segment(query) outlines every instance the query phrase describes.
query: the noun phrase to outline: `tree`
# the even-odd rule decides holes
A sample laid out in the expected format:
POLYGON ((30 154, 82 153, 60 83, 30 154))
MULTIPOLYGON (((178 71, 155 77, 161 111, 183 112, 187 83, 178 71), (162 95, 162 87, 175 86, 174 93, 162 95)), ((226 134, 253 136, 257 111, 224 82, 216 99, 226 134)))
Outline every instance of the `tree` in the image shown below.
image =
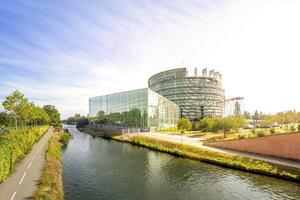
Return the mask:
POLYGON ((239 129, 249 123, 247 121, 244 117, 234 117, 229 119, 232 121, 232 129, 234 129, 236 131, 240 130, 239 129))
POLYGON ((215 120, 212 118, 205 118, 201 120, 196 124, 196 129, 201 131, 204 132, 212 132, 212 130, 215 120))
POLYGON ((60 118, 60 114, 56 108, 54 107, 56 106, 50 105, 45 105, 43 108, 48 115, 49 117, 50 124, 54 126, 60 126, 61 122, 60 118))
POLYGON ((10 94, 12 95, 7 96, 5 101, 2 104, 5 110, 6 110, 15 117, 15 127, 17 130, 17 126, 18 118, 20 118, 24 113, 25 108, 26 110, 26 104, 28 103, 28 99, 24 98, 24 94, 21 93, 17 90, 10 94))
POLYGON ((253 116, 252 117, 253 121, 256 122, 260 119, 260 115, 258 111, 256 110, 253 116))
POLYGON ((232 129, 234 128, 234 124, 232 118, 228 117, 224 117, 226 118, 222 118, 216 119, 216 124, 215 126, 217 130, 219 130, 223 131, 224 135, 224 138, 226 138, 226 136, 227 132, 228 132, 232 129))
POLYGON ((5 112, 0 112, 0 125, 10 126, 9 125, 9 121, 11 120, 11 116, 5 112))
POLYGON ((244 111, 244 114, 243 114, 246 119, 250 119, 251 117, 251 116, 250 112, 246 111, 244 111))
POLYGON ((185 132, 186 131, 191 130, 192 126, 192 124, 188 118, 180 118, 177 122, 177 126, 178 130, 185 132))

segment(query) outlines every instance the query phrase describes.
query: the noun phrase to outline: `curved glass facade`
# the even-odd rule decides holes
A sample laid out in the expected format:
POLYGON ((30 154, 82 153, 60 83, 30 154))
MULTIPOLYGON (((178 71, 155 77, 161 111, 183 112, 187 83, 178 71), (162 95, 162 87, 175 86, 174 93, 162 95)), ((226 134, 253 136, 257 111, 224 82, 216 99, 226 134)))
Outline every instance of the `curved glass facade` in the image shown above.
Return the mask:
POLYGON ((166 98, 151 90, 147 88, 142 89, 124 92, 106 95, 95 97, 89 99, 89 109, 90 117, 96 117, 99 111, 104 111, 105 114, 108 115, 108 120, 110 124, 123 126, 128 127, 133 127, 151 131, 165 129, 176 126, 176 123, 180 116, 180 110, 178 105, 172 102, 166 98))
POLYGON ((152 76, 148 81, 148 86, 149 88, 179 105, 181 112, 182 117, 189 118, 193 120, 198 120, 203 118, 212 117, 223 117, 224 113, 224 104, 214 104, 211 102, 217 101, 224 100, 224 91, 221 86, 221 75, 210 70, 209 76, 206 76, 206 69, 203 70, 203 75, 198 77, 195 70, 195 76, 188 77, 186 68, 179 68, 161 72, 152 76))

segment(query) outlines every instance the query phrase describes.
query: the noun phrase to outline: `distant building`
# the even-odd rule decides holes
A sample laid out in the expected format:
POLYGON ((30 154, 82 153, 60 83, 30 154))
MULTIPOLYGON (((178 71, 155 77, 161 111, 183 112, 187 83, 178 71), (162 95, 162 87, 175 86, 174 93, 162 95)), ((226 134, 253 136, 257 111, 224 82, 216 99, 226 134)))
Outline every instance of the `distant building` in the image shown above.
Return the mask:
POLYGON ((188 76, 187 68, 179 68, 161 72, 156 74, 149 78, 148 83, 148 88, 112 94, 94 97, 89 99, 89 117, 96 117, 99 111, 103 111, 109 117, 108 122, 115 125, 141 128, 145 130, 160 130, 176 126, 176 122, 180 117, 189 118, 193 121, 198 121, 201 119, 211 117, 215 118, 224 116, 225 104, 219 102, 225 102, 224 89, 222 89, 222 75, 218 72, 211 70, 207 73, 207 69, 202 69, 202 75, 198 77, 196 68, 193 76, 188 76))
POLYGON ((89 99, 89 117, 96 117, 99 111, 104 111, 105 114, 108 115, 108 119, 109 123, 117 126, 132 127, 140 128, 146 131, 149 131, 165 129, 176 126, 176 123, 180 116, 180 110, 178 105, 148 88, 144 88, 146 89, 141 89, 117 93, 94 97, 89 99))
POLYGON ((200 76, 197 75, 197 68, 195 68, 194 75, 189 77, 186 68, 179 68, 161 72, 156 74, 149 78, 148 83, 149 88, 179 105, 181 112, 182 117, 189 118, 194 121, 198 121, 201 119, 209 117, 224 117, 224 104, 212 103, 218 101, 223 101, 225 98, 224 93, 224 89, 222 89, 222 75, 219 73, 212 70, 207 75, 207 69, 202 69, 202 75, 200 76))

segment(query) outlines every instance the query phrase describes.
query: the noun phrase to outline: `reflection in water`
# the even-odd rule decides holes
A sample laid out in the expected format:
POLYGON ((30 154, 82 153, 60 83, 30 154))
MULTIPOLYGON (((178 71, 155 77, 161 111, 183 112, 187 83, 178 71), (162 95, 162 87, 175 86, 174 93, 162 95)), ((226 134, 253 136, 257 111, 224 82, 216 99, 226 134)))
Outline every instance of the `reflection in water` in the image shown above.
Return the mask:
POLYGON ((217 166, 175 157, 170 155, 123 143, 119 143, 111 140, 105 140, 98 138, 93 138, 76 130, 75 126, 70 126, 69 131, 74 134, 74 139, 69 142, 68 148, 63 151, 63 180, 66 200, 93 199, 173 199, 264 199, 300 199, 300 184, 269 177, 224 168, 217 166))

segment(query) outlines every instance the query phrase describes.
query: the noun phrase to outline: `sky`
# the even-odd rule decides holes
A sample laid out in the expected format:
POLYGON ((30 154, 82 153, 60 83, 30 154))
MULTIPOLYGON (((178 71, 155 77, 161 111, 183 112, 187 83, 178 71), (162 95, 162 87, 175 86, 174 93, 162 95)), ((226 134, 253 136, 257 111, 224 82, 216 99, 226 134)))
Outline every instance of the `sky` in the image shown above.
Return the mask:
POLYGON ((300 111, 299 77, 300 73, 300 1, 292 0, 216 0, 212 1, 196 0, 91 0, 87 1, 73 0, 47 0, 43 1, 27 0, 20 1, 12 0, 8 1, 0 0, 0 103, 13 91, 19 90, 30 100, 41 106, 49 104, 55 105, 64 119, 78 113, 85 116, 88 112, 88 98, 95 96, 147 87, 148 78, 158 72, 174 68, 187 67, 190 72, 197 66, 199 72, 204 68, 213 69, 222 73, 226 99, 241 96, 245 98, 245 110, 252 112, 258 110, 267 113, 273 113, 294 109, 300 111))

